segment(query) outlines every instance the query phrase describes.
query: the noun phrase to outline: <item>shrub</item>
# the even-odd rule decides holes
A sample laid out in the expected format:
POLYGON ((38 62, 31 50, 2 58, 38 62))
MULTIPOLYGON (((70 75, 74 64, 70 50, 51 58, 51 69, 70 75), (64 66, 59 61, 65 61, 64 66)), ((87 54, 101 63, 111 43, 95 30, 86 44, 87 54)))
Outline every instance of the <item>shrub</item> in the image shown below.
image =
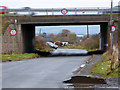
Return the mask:
POLYGON ((95 50, 99 49, 99 36, 98 35, 94 35, 93 37, 87 39, 83 42, 81 44, 82 47, 88 50, 95 50))
POLYGON ((40 40, 41 41, 36 41, 35 47, 36 45, 36 50, 48 52, 52 51, 52 48, 45 44, 44 41, 40 40))

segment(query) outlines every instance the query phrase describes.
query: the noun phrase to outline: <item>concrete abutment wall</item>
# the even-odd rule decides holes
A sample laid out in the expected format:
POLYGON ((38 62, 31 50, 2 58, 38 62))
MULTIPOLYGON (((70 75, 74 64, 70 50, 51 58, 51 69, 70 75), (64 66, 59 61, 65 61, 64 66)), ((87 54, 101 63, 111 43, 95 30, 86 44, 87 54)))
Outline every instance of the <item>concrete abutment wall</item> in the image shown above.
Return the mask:
POLYGON ((27 24, 23 25, 25 24, 20 24, 16 26, 15 24, 10 24, 7 28, 3 35, 2 36, 2 53, 5 54, 11 54, 13 51, 12 52, 13 48, 13 37, 14 37, 14 53, 30 53, 34 51, 35 49, 35 27, 36 26, 27 24), (17 32, 16 36, 13 36, 10 35, 10 30, 12 29, 16 29, 17 31, 17 32))
POLYGON ((13 23, 9 24, 9 25, 5 31, 2 35, 2 53, 5 54, 11 54, 13 51, 12 52, 13 48, 13 37, 14 37, 14 53, 23 53, 23 37, 21 35, 22 31, 21 33, 21 25, 16 25, 13 23), (10 34, 10 30, 12 29, 16 29, 17 31, 17 35, 16 36, 12 36, 10 34))

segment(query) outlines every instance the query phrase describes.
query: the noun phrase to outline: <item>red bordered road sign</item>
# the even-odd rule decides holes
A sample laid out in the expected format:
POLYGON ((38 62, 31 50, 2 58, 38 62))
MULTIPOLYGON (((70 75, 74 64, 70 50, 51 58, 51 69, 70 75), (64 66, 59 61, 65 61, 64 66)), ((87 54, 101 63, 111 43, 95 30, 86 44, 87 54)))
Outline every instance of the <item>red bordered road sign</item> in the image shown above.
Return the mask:
POLYGON ((112 26, 112 28, 111 32, 115 32, 116 31, 116 27, 114 26, 112 26))
POLYGON ((61 11, 62 14, 65 15, 69 12, 68 11, 66 8, 63 8, 61 11))
POLYGON ((18 32, 14 29, 11 29, 10 31, 10 35, 15 36, 17 33, 18 32))

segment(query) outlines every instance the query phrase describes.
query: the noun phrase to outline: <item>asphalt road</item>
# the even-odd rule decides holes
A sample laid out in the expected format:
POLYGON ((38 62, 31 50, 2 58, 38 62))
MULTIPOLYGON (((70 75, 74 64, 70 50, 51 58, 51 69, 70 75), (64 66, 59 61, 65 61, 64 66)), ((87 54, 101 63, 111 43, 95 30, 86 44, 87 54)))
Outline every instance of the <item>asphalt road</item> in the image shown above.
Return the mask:
POLYGON ((2 64, 2 76, 3 74, 2 81, 2 87, 5 88, 64 88, 65 86, 62 82, 66 80, 70 79, 73 74, 72 72, 76 70, 91 57, 87 56, 67 56, 65 57, 47 57, 34 59, 28 60, 16 61, 10 62, 6 62, 2 64))
POLYGON ((59 49, 59 48, 50 53, 54 56, 55 55, 56 55, 60 56, 58 55, 68 56, 66 55, 71 56, 84 54, 87 54, 87 51, 82 49, 59 49))

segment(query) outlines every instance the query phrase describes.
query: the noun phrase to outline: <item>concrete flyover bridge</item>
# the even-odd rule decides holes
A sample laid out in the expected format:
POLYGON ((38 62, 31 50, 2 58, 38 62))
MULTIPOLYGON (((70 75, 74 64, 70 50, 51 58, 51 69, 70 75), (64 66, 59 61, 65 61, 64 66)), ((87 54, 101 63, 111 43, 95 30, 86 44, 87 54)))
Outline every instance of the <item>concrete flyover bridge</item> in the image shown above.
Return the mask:
MULTIPOLYGON (((15 49, 15 53, 26 53, 33 52, 35 49, 35 26, 46 26, 68 25, 100 25, 100 30, 101 36, 100 34, 101 40, 101 50, 106 50, 109 43, 108 41, 109 31, 108 27, 109 27, 110 16, 108 15, 53 15, 55 16, 49 15, 51 16, 5 16, 4 15, 3 20, 9 20, 9 23, 5 29, 4 33, 3 33, 2 52, 4 53, 8 53, 12 52, 12 37, 9 33, 10 29, 15 28, 17 31, 17 35, 16 35, 14 40, 15 44, 14 45, 15 49)), ((116 16, 117 15, 113 16, 113 23, 117 28, 118 26, 118 20, 116 16)))

